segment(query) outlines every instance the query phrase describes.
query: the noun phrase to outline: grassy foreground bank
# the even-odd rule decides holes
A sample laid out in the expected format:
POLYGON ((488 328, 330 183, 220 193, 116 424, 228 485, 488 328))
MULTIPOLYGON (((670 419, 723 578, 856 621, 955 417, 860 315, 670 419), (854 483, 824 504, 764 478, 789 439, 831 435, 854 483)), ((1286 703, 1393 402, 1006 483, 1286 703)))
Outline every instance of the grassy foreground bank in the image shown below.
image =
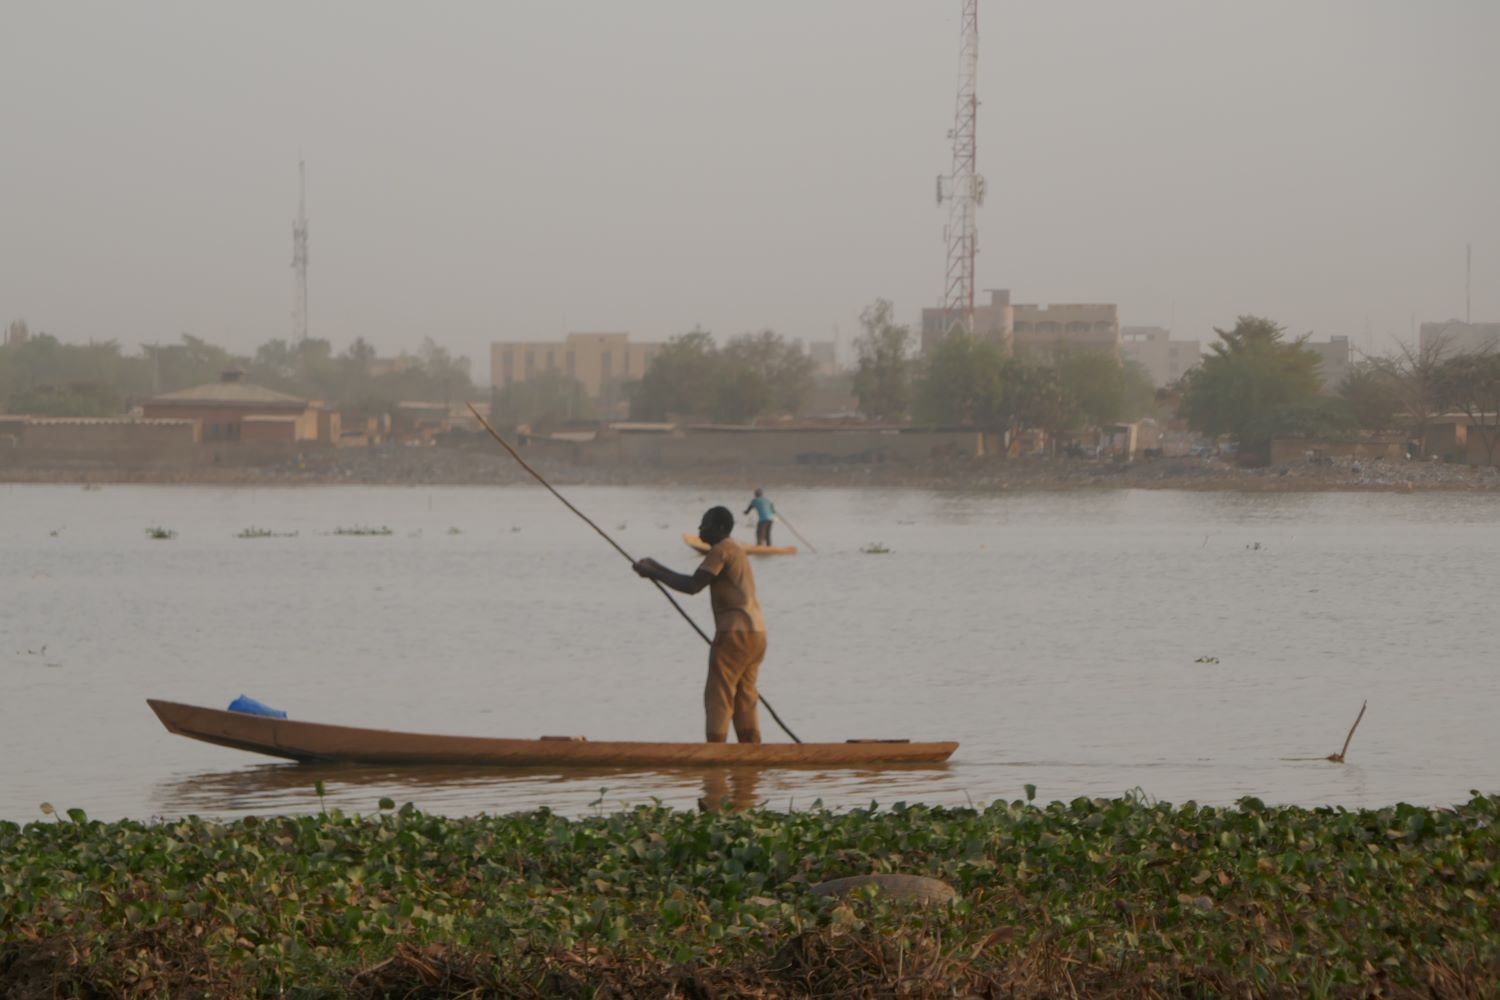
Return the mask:
POLYGON ((382 801, 378 814, 156 823, 90 821, 81 812, 29 824, 0 823, 0 996, 647 996, 716 997, 889 996, 1491 996, 1500 973, 1500 796, 1478 796, 1452 810, 1399 806, 1369 811, 1267 807, 1250 798, 1228 809, 1101 798, 1040 806, 1020 801, 971 810, 908 806, 840 812, 701 814, 651 808, 571 820, 547 812, 448 819, 382 801), (936 876, 959 891, 958 902, 937 908, 859 896, 840 902, 807 891, 824 878, 892 871, 936 876))

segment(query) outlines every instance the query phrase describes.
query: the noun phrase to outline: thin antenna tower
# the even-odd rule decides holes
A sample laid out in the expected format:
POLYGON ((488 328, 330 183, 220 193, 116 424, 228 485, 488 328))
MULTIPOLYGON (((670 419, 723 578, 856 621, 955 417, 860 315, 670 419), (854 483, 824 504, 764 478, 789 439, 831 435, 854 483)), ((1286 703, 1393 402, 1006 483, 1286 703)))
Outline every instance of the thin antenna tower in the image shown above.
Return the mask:
POLYGON ((305 207, 305 162, 299 160, 299 211, 293 226, 294 246, 292 265, 296 275, 296 282, 293 315, 293 340, 298 343, 306 340, 308 335, 308 228, 305 207))
POLYGON ((978 53, 977 0, 962 0, 958 84, 954 124, 950 137, 952 141, 952 162, 949 174, 937 179, 937 202, 949 202, 949 216, 945 231, 947 247, 946 284, 943 306, 950 331, 956 326, 971 334, 974 328, 975 260, 977 252, 977 208, 984 199, 985 181, 977 172, 977 57, 978 53))
POLYGON ((1472 322, 1471 315, 1471 289, 1472 267, 1472 244, 1466 244, 1466 298, 1465 323, 1468 324, 1472 322))

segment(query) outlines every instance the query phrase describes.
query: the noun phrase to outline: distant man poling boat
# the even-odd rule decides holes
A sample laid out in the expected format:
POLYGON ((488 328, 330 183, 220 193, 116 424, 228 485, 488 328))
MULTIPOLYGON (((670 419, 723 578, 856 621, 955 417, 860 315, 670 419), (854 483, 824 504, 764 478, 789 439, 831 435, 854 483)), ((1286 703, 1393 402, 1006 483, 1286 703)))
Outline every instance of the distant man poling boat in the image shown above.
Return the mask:
POLYGON ((690 596, 708 587, 717 630, 711 643, 704 696, 706 741, 726 742, 731 719, 739 743, 761 743, 758 715, 758 671, 766 653, 767 635, 764 617, 757 598, 754 574, 744 549, 730 537, 736 520, 729 509, 718 505, 704 512, 697 534, 710 547, 702 562, 691 576, 676 572, 647 557, 632 564, 637 574, 690 596))
POLYGON ((758 518, 756 526, 756 545, 771 546, 772 527, 776 519, 775 505, 769 498, 765 496, 762 488, 757 487, 754 491, 754 496, 743 513, 748 514, 754 509, 758 518))

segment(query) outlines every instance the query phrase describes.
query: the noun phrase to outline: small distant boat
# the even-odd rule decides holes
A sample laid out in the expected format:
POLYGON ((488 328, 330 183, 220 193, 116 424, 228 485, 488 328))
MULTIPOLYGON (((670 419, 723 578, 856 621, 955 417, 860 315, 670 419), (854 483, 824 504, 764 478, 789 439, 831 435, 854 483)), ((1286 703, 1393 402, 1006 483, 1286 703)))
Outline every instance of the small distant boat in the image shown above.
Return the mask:
POLYGON ((841 743, 665 743, 606 741, 593 742, 580 737, 549 737, 518 739, 422 734, 331 725, 147 699, 147 703, 170 732, 219 745, 301 762, 328 762, 397 765, 476 765, 530 767, 675 767, 704 765, 797 766, 857 766, 942 763, 956 750, 958 742, 911 742, 907 740, 851 740, 841 743))
MULTIPOLYGON (((743 544, 741 546, 748 555, 795 555, 798 551, 796 546, 766 546, 755 544, 743 544)), ((692 533, 683 533, 683 539, 688 546, 701 553, 706 553, 711 547, 697 535, 692 533)))

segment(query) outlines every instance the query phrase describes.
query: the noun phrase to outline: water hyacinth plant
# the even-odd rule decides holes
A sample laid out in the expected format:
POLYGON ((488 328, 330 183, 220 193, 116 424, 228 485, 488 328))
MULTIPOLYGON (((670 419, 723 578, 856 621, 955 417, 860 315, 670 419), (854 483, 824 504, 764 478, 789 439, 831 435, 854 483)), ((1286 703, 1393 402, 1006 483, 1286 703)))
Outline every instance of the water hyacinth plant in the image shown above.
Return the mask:
POLYGON ((298 532, 279 533, 266 529, 251 526, 236 534, 235 538, 246 539, 275 538, 288 538, 297 537, 298 532))
POLYGON ((368 536, 387 536, 393 534, 393 530, 386 526, 374 527, 357 525, 350 527, 339 527, 334 530, 333 535, 368 536))
POLYGON ((148 537, 155 540, 170 540, 177 537, 177 531, 159 526, 152 526, 145 529, 148 537))
POLYGON ((547 812, 448 819, 383 800, 375 816, 326 813, 223 823, 192 817, 155 823, 90 821, 79 809, 29 824, 0 823, 0 994, 38 982, 57 995, 651 996, 1258 996, 1483 996, 1500 973, 1500 797, 1479 795, 1457 808, 1300 809, 1245 799, 1233 807, 1174 806, 1139 796, 1042 804, 1025 799, 975 809, 897 805, 847 811, 696 813, 653 807, 569 819, 547 812), (934 907, 891 901, 864 889, 840 900, 808 891, 823 880, 874 872, 905 872, 941 878, 958 892, 955 903, 934 907))

